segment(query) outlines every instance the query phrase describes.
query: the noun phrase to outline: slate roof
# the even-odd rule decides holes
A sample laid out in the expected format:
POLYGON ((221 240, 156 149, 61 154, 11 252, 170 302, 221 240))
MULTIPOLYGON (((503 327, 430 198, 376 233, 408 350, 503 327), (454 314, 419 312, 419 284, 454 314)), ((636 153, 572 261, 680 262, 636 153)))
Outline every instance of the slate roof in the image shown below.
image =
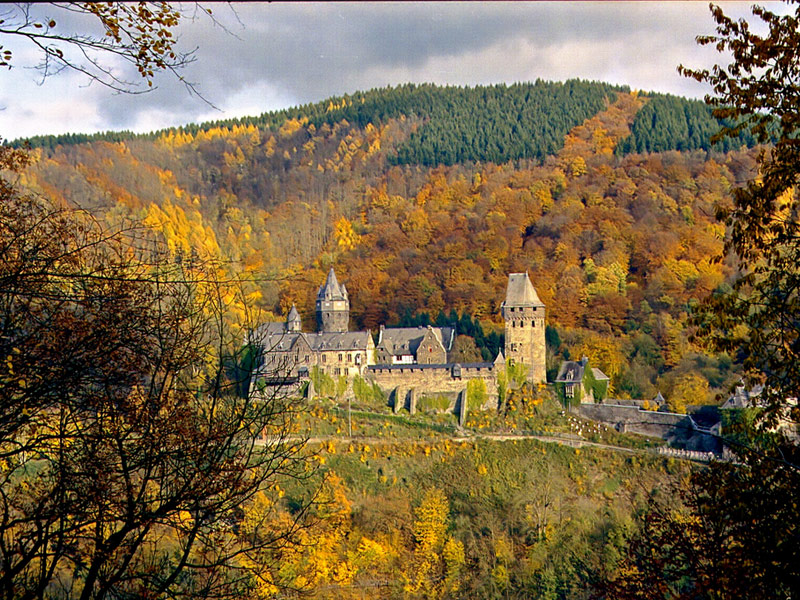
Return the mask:
POLYGON ((260 325, 253 331, 253 339, 258 343, 263 343, 266 339, 266 338, 284 334, 286 333, 286 322, 268 322, 260 325))
POLYGON ((294 349, 296 345, 302 338, 312 351, 363 350, 367 348, 371 334, 367 331, 361 332, 336 332, 320 333, 288 332, 285 323, 279 322, 271 322, 260 325, 254 332, 253 340, 260 345, 264 352, 287 352, 294 349))
MULTIPOLYGON (((421 326, 412 328, 381 328, 378 345, 383 347, 394 356, 409 355, 416 355, 418 348, 428 331, 428 327, 421 326)), ((438 340, 448 353, 452 347, 455 333, 454 328, 446 327, 431 327, 431 329, 438 340)))
POLYGON ((299 312, 297 310, 295 305, 293 304, 287 318, 287 321, 290 322, 294 320, 299 320, 300 318, 299 312))
POLYGON ((319 289, 317 297, 319 299, 342 299, 347 300, 348 296, 346 288, 344 284, 339 284, 333 268, 331 268, 328 274, 326 281, 319 289))
POLYGON ((303 334, 314 351, 355 350, 363 350, 368 346, 370 333, 366 331, 362 332, 340 332, 318 333, 309 333, 303 334))
POLYGON ((602 381, 609 380, 611 379, 598 368, 592 367, 591 366, 592 372, 592 373, 596 381, 602 381))
POLYGON ((580 362, 572 361, 562 361, 557 377, 556 377, 555 382, 562 383, 568 383, 581 382, 584 374, 584 367, 580 362))
POLYGON ((506 297, 503 303, 504 306, 544 306, 533 287, 527 272, 523 273, 513 273, 509 274, 506 297))
POLYGON ((736 409, 745 408, 753 405, 754 401, 757 402, 763 391, 763 386, 760 384, 756 384, 749 390, 743 385, 737 386, 733 395, 730 396, 723 404, 720 408, 723 409, 736 409))

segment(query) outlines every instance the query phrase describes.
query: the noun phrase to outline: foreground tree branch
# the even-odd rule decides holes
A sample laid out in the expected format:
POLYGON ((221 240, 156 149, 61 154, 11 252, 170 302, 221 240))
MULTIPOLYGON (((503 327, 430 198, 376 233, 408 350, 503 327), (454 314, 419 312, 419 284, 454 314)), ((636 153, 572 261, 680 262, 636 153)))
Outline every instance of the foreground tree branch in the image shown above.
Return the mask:
MULTIPOLYGON (((186 85, 189 90, 201 97, 194 85, 183 78, 179 71, 194 61, 194 49, 184 53, 178 49, 177 26, 188 15, 180 6, 165 2, 100 3, 94 2, 55 2, 48 5, 24 4, 9 4, 0 8, 0 41, 14 39, 29 44, 38 50, 41 58, 35 67, 44 79, 65 70, 84 74, 90 82, 96 82, 117 92, 136 94, 146 92, 153 87, 155 77, 160 72, 170 72, 186 85), (80 31, 73 29, 69 23, 82 22, 80 31)), ((10 68, 16 64, 12 49, 0 45, 0 66, 10 68)), ((207 16, 213 15, 211 9, 195 5, 197 11, 207 16)))

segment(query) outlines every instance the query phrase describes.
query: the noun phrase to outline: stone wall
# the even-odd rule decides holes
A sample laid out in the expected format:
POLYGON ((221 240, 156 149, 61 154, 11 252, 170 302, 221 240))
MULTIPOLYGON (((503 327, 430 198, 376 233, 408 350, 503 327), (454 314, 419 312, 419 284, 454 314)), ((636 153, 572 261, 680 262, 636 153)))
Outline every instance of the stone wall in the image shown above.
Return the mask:
POLYGON ((461 401, 465 394, 468 381, 481 378, 485 383, 488 397, 483 409, 497 407, 497 383, 495 369, 493 363, 472 363, 474 364, 402 365, 374 365, 367 368, 365 374, 367 380, 377 384, 387 395, 390 405, 396 411, 404 407, 411 412, 416 412, 417 399, 423 395, 442 395, 449 399, 448 412, 460 413, 461 401))
POLYGON ((581 404, 578 409, 580 415, 589 419, 602 422, 614 427, 621 432, 629 432, 665 438, 665 432, 680 427, 693 428, 691 420, 687 415, 642 410, 635 406, 630 406, 606 404, 581 404))
POLYGON ((714 436, 699 430, 690 415, 642 410, 638 406, 607 404, 582 404, 577 409, 579 414, 588 419, 602 422, 624 433, 635 433, 664 439, 672 445, 690 450, 695 450, 709 452, 715 452, 719 450, 719 443, 714 436))
POLYGON ((459 392, 466 387, 467 382, 471 379, 482 378, 486 383, 487 393, 491 395, 496 394, 496 376, 493 363, 476 363, 463 365, 453 364, 423 365, 419 364, 403 365, 373 365, 368 367, 365 372, 365 378, 376 383, 385 391, 392 390, 398 387, 417 389, 419 393, 434 393, 459 392))

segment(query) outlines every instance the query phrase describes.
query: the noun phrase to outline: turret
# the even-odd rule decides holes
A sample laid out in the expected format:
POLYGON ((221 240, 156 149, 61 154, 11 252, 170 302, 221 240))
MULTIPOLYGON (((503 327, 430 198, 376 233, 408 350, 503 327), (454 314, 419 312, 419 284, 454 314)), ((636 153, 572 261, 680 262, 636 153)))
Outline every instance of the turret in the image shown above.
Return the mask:
POLYGON ((502 315, 505 322, 505 356, 516 363, 524 363, 528 369, 528 380, 537 383, 546 383, 545 348, 545 307, 539 298, 526 272, 524 273, 513 273, 509 275, 506 297, 501 306, 502 315))
POLYGON ((296 333, 301 332, 302 328, 302 324, 300 316, 297 310, 295 305, 293 304, 287 318, 286 328, 287 332, 296 333))
POLYGON ((320 287, 316 302, 317 326, 319 332, 347 332, 349 328, 349 300, 347 291, 345 286, 338 283, 334 270, 331 268, 324 285, 320 287))

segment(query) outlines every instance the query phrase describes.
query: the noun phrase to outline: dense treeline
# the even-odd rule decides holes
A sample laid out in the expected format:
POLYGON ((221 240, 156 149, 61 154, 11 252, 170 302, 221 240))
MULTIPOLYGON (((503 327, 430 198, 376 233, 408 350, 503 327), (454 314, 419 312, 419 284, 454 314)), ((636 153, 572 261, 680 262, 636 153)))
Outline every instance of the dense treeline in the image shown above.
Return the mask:
POLYGON ((27 138, 14 140, 10 145, 14 147, 24 147, 52 149, 60 145, 74 145, 97 141, 116 142, 121 142, 144 136, 139 136, 131 131, 125 130, 120 131, 107 131, 91 134, 71 133, 55 135, 43 135, 27 138))
POLYGON ((415 131, 391 159, 395 164, 448 165, 475 161, 501 163, 518 159, 535 159, 539 161, 559 150, 568 131, 601 110, 616 97, 615 88, 607 85, 570 80, 563 84, 538 81, 534 84, 499 85, 490 87, 466 88, 437 88, 432 86, 419 88, 419 93, 426 92, 426 110, 412 112, 426 121, 415 131))
POLYGON ((726 152, 737 149, 742 146, 753 147, 757 142, 751 133, 744 131, 736 138, 725 138, 713 144, 710 139, 721 130, 720 122, 711 114, 711 108, 701 101, 661 94, 650 94, 650 99, 637 114, 631 126, 630 136, 620 142, 616 149, 617 154, 622 155, 630 153, 701 150, 712 150, 726 152))
POLYGON ((76 144, 91 141, 115 142, 135 138, 152 139, 171 132, 196 136, 199 132, 221 127, 249 126, 277 129, 288 120, 302 120, 318 128, 325 124, 332 126, 343 120, 363 128, 370 123, 376 125, 401 116, 420 118, 424 122, 391 158, 395 164, 448 165, 466 161, 487 161, 499 163, 522 158, 542 159, 558 150, 569 130, 602 109, 609 100, 613 101, 616 91, 628 89, 601 83, 572 80, 563 83, 538 81, 534 83, 470 87, 445 87, 428 84, 418 85, 410 84, 357 93, 295 108, 267 113, 260 116, 226 120, 135 136, 129 132, 109 132, 90 135, 37 136, 26 140, 34 147, 53 148, 58 145, 76 144))
MULTIPOLYGON (((560 149, 569 130, 600 111, 621 92, 627 92, 628 88, 572 79, 562 83, 538 81, 531 83, 469 87, 408 84, 372 90, 260 115, 191 125, 140 135, 125 131, 84 134, 37 136, 24 140, 33 147, 52 149, 60 145, 71 145, 94 141, 154 140, 167 135, 198 135, 218 128, 255 127, 265 131, 278 131, 287 121, 296 120, 320 128, 324 125, 331 127, 344 121, 361 129, 368 124, 376 126, 401 117, 413 119, 415 124, 410 136, 388 155, 389 163, 401 165, 451 165, 464 162, 503 162, 522 159, 542 160, 560 149)), ((630 135, 617 146, 616 154, 711 149, 710 137, 719 131, 720 125, 703 102, 662 94, 648 94, 649 100, 634 118, 630 135)), ((726 152, 742 145, 753 146, 756 140, 744 133, 737 140, 727 139, 714 144, 713 150, 726 152)))

